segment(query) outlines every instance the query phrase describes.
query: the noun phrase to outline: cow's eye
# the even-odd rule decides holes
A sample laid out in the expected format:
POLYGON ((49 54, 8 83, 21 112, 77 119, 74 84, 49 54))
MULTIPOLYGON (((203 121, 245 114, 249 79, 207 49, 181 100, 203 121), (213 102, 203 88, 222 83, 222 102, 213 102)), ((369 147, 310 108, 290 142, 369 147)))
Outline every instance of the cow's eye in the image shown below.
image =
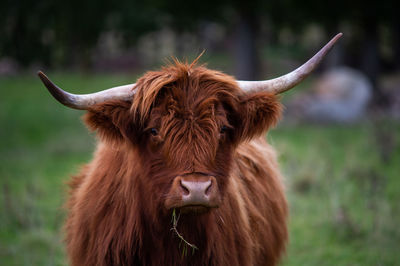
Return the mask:
POLYGON ((150 131, 151 135, 155 136, 158 135, 158 130, 154 128, 150 128, 152 129, 150 131))
POLYGON ((227 128, 225 125, 221 127, 220 132, 221 134, 226 133, 227 129, 227 128))

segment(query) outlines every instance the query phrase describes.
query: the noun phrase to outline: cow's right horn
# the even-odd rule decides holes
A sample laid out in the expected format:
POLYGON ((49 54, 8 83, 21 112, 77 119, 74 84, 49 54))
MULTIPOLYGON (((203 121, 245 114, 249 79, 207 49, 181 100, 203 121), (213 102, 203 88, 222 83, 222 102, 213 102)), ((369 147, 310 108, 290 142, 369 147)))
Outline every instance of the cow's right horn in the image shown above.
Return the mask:
POLYGON ((135 84, 132 84, 115 87, 98 92, 95 93, 78 95, 69 93, 63 90, 53 83, 43 72, 39 71, 38 75, 41 80, 46 87, 56 100, 67 106, 75 109, 86 110, 91 106, 95 104, 101 103, 110 100, 124 100, 128 101, 133 99, 132 98, 135 93, 135 84))

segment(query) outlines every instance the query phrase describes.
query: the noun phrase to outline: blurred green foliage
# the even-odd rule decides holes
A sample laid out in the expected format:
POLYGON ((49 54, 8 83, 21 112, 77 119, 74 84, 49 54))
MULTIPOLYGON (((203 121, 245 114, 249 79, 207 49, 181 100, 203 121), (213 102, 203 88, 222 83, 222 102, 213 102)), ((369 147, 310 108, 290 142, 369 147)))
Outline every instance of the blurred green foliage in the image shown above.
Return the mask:
POLYGON ((138 1, 121 0, 116 2, 104 1, 80 1, 76 0, 66 1, 51 1, 47 0, 39 1, 28 0, 14 1, 6 0, 0 2, 0 33, 2 37, 0 41, 0 58, 4 56, 13 58, 25 67, 34 62, 39 62, 52 66, 68 66, 76 64, 90 64, 92 51, 102 32, 113 31, 120 34, 125 45, 133 45, 142 35, 168 25, 177 31, 184 31, 193 30, 201 19, 213 18, 218 19, 221 13, 214 9, 208 9, 212 2, 208 0, 203 2, 195 8, 188 2, 184 5, 179 1, 164 1, 160 0, 138 1), (193 8, 189 13, 189 8, 193 8))
MULTIPOLYGON (((392 121, 377 121, 364 121, 359 125, 334 126, 303 125, 297 126, 282 124, 268 134, 267 139, 279 151, 281 166, 287 182, 287 193, 290 203, 290 244, 282 265, 396 265, 398 261, 398 251, 400 240, 400 177, 400 125, 392 121)), ((63 107, 52 98, 34 75, 0 79, 0 193, 0 265, 67 265, 62 240, 62 225, 65 214, 63 207, 69 176, 77 172, 80 165, 90 160, 95 144, 95 137, 87 131, 79 118, 83 112, 63 107)), ((84 76, 73 73, 49 73, 52 79, 72 92, 79 93, 91 92, 134 81, 136 77, 109 75, 96 75, 84 76)))
MULTIPOLYGON (((0 57, 12 57, 24 67, 30 64, 39 62, 49 66, 68 66, 76 64, 88 64, 94 48, 101 34, 107 32, 114 32, 121 37, 124 44, 131 47, 141 36, 158 29, 168 27, 177 33, 188 32, 195 33, 205 22, 217 22, 230 31, 238 31, 238 22, 243 19, 248 26, 247 31, 255 31, 253 38, 259 38, 260 28, 268 27, 269 39, 283 29, 291 28, 296 36, 301 36, 306 27, 313 24, 319 24, 330 36, 338 31, 342 23, 347 23, 358 26, 358 32, 362 35, 370 35, 379 27, 388 27, 392 34, 398 36, 398 27, 397 10, 393 8, 393 0, 384 0, 377 4, 373 2, 349 1, 337 1, 327 2, 314 0, 305 2, 292 0, 272 1, 205 0, 198 2, 171 0, 155 0, 141 1, 135 0, 105 1, 85 0, 58 1, 44 0, 39 1, 29 0, 2 0, 0 6, 0 57)), ((366 36, 360 36, 361 40, 365 40, 366 36)), ((358 36, 347 36, 351 38, 358 36)))

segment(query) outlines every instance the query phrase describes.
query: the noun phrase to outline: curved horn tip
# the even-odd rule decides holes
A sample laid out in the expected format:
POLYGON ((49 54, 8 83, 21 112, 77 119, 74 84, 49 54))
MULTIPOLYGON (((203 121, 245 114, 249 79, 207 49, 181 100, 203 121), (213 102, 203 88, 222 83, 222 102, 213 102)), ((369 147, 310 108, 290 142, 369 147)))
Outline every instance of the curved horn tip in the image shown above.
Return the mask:
POLYGON ((44 73, 43 71, 39 70, 38 72, 37 70, 37 76, 38 74, 39 78, 43 79, 41 78, 47 78, 47 77, 44 73))
POLYGON ((66 92, 53 83, 42 71, 38 71, 37 74, 44 85, 54 98, 62 104, 69 107, 76 109, 85 109, 78 105, 74 102, 73 95, 66 92))
POLYGON ((43 83, 50 92, 52 92, 56 90, 62 90, 56 86, 42 71, 38 71, 37 74, 43 83))
POLYGON ((38 75, 40 79, 41 77, 46 75, 40 70, 38 71, 37 72, 37 77, 38 75))
POLYGON ((48 77, 41 71, 38 71, 37 74, 46 87, 49 87, 47 86, 50 81, 48 77))
POLYGON ((344 35, 343 34, 341 31, 340 33, 336 34, 331 40, 330 42, 334 42, 334 43, 340 38, 344 35))

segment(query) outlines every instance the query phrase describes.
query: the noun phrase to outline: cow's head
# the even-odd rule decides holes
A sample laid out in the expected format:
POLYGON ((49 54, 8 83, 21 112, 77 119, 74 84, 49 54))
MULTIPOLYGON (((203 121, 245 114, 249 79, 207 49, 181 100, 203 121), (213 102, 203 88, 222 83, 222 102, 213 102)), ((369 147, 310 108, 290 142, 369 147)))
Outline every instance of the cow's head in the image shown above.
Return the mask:
POLYGON ((228 75, 199 66, 177 62, 156 72, 148 72, 134 84, 126 85, 87 95, 76 95, 65 92, 52 83, 43 73, 39 71, 39 76, 54 97, 63 104, 73 108, 88 110, 85 119, 89 127, 96 130, 103 141, 131 148, 140 160, 142 174, 147 188, 152 195, 164 195, 157 204, 166 210, 178 208, 184 211, 202 212, 219 206, 226 190, 232 157, 236 146, 242 142, 261 134, 278 121, 281 108, 276 95, 295 86, 311 73, 341 35, 340 33, 310 60, 293 72, 275 79, 263 81, 238 81, 228 75))

